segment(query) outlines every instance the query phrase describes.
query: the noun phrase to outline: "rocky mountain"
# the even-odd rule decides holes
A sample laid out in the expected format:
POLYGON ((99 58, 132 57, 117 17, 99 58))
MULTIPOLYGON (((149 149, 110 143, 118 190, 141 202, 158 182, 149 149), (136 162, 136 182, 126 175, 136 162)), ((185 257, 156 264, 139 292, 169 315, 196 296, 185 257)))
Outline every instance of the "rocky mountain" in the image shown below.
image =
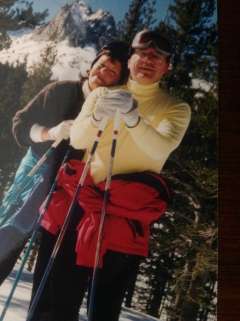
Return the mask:
POLYGON ((0 59, 1 63, 7 63, 14 64, 18 62, 27 62, 27 67, 30 72, 32 66, 41 62, 45 52, 50 47, 56 54, 55 62, 52 68, 53 79, 64 80, 74 80, 79 79, 79 76, 86 76, 86 73, 99 48, 104 44, 112 39, 116 36, 116 28, 113 16, 109 13, 100 9, 94 12, 84 1, 76 1, 70 5, 66 5, 61 8, 58 13, 51 21, 44 25, 33 30, 27 30, 15 32, 10 34, 12 41, 11 48, 0 50, 0 59))
POLYGON ((92 10, 84 1, 77 1, 70 5, 67 4, 61 8, 55 18, 46 25, 36 29, 33 34, 33 39, 49 40, 53 40, 58 42, 63 40, 68 39, 70 45, 75 47, 94 46, 98 49, 107 42, 116 37, 116 25, 113 16, 108 12, 101 9, 94 12, 92 10))

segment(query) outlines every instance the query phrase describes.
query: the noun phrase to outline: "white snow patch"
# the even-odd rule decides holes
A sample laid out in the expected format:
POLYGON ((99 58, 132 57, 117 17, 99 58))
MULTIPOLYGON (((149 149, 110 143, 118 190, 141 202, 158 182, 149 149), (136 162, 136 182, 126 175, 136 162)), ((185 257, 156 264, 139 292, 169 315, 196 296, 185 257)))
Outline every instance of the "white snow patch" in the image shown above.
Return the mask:
POLYGON ((14 65, 18 62, 23 63, 26 58, 27 64, 27 70, 29 71, 33 65, 41 63, 41 56, 46 48, 50 46, 56 50, 56 58, 55 63, 52 69, 53 74, 52 78, 58 80, 79 80, 79 75, 86 76, 87 71, 96 55, 95 48, 91 47, 79 48, 81 47, 70 47, 67 40, 55 44, 51 41, 39 40, 37 41, 32 38, 32 32, 19 37, 12 37, 12 45, 7 49, 0 50, 0 59, 1 63, 9 63, 14 65))
POLYGON ((101 9, 98 10, 92 14, 88 18, 89 22, 91 20, 101 20, 105 14, 105 12, 101 9))
POLYGON ((197 89, 198 89, 208 92, 211 90, 212 86, 212 84, 202 79, 200 79, 194 78, 196 79, 192 79, 192 88, 197 89))
POLYGON ((27 56, 27 65, 28 67, 40 61, 40 55, 44 48, 48 46, 51 42, 39 41, 37 42, 31 39, 31 33, 29 34, 21 36, 23 37, 12 38, 12 44, 9 49, 4 49, 0 51, 0 60, 3 64, 7 62, 11 64, 15 64, 17 61, 21 62, 25 62, 24 61, 27 56))
POLYGON ((22 37, 20 36, 26 35, 32 32, 33 30, 30 28, 24 28, 14 31, 9 31, 8 34, 12 39, 22 37))
POLYGON ((56 46, 57 52, 56 63, 52 69, 53 75, 52 79, 64 80, 68 79, 69 80, 79 80, 79 75, 83 76, 87 76, 87 71, 89 70, 91 63, 95 57, 96 53, 94 47, 87 47, 83 48, 77 47, 69 47, 67 40, 61 42, 56 46))

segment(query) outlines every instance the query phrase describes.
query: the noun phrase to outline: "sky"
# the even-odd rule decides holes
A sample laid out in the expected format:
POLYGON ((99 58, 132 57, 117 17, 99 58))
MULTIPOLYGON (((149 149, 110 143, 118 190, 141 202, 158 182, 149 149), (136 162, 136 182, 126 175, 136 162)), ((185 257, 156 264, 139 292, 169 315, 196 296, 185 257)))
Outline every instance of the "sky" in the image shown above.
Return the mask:
MULTIPOLYGON (((129 7, 131 0, 85 0, 86 5, 87 4, 94 10, 101 8, 110 12, 115 18, 116 22, 122 19, 127 11, 129 7)), ((65 4, 75 2, 72 0, 33 0, 33 6, 36 11, 41 11, 47 9, 49 10, 49 20, 57 13, 61 6, 65 4)), ((156 17, 157 21, 163 20, 166 14, 167 9, 172 0, 157 0, 156 9, 156 17)))

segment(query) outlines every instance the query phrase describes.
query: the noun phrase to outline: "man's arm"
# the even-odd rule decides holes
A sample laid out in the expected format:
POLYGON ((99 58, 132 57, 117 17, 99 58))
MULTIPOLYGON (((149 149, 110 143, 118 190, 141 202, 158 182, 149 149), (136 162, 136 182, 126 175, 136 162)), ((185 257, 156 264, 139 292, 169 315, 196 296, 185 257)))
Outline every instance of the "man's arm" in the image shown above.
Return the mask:
POLYGON ((158 124, 154 127, 141 117, 140 121, 136 127, 132 128, 128 128, 131 135, 137 146, 143 150, 147 154, 152 158, 156 160, 161 159, 165 155, 169 155, 173 150, 177 148, 181 141, 186 131, 190 121, 191 114, 190 107, 184 103, 180 103, 170 107, 159 120, 158 124))
MULTIPOLYGON (((185 133, 190 121, 191 113, 190 108, 186 103, 170 103, 163 111, 159 107, 159 113, 154 116, 154 123, 158 124, 154 126, 141 117, 136 126, 131 127, 127 127, 133 139, 138 147, 140 148, 153 159, 157 160, 167 156, 179 145, 185 133)), ((93 120, 93 116, 95 109, 97 99, 103 95, 104 95, 104 88, 99 88, 91 93, 85 103, 81 112, 75 121, 71 129, 70 137, 72 146, 77 149, 84 149, 90 147, 97 133, 97 127, 93 120)), ((119 105, 121 109, 121 100, 117 102, 119 105)), ((112 104, 116 102, 117 101, 113 101, 112 104)))

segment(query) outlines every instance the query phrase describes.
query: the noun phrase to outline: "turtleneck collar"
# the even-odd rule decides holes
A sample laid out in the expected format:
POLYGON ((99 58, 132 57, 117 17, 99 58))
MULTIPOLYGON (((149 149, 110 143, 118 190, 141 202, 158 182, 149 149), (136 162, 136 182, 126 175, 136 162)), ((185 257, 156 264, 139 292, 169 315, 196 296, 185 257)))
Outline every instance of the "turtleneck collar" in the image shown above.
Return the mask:
POLYGON ((88 80, 85 80, 82 86, 83 93, 84 95, 85 100, 89 94, 90 94, 91 90, 89 86, 88 80))
POLYGON ((156 82, 152 84, 146 85, 140 84, 134 80, 130 79, 129 79, 127 83, 127 87, 132 94, 138 96, 151 96, 156 94, 157 91, 158 93, 160 89, 159 86, 159 82, 156 82))

